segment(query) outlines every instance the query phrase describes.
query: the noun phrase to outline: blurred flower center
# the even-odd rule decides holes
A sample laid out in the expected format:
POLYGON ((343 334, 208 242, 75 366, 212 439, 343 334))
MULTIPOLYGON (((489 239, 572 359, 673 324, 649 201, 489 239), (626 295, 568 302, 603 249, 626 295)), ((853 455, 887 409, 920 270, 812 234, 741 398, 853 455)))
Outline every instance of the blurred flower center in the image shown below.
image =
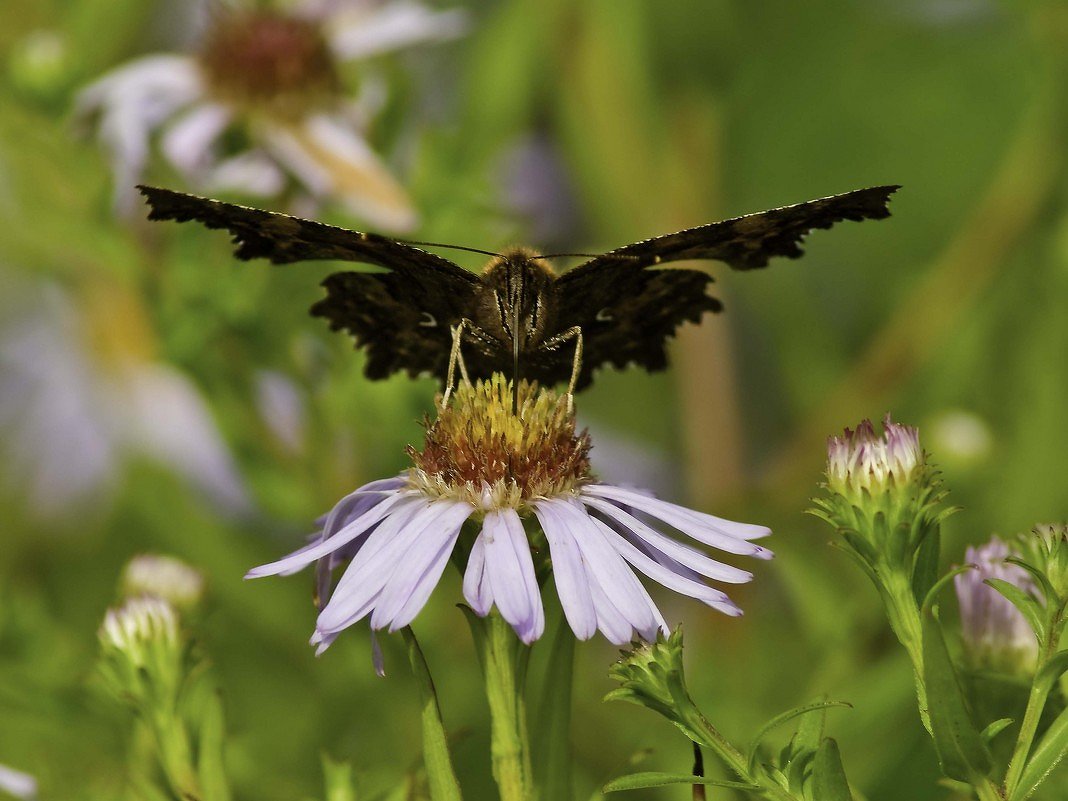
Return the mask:
POLYGON ((337 94, 340 84, 334 57, 320 28, 312 22, 274 12, 257 11, 245 13, 233 13, 221 16, 207 36, 199 57, 210 88, 221 100, 249 105, 270 106, 272 111, 286 114, 325 104, 337 94))
POLYGON ((481 509, 520 508, 533 499, 569 493, 589 477, 590 440, 586 432, 576 434, 574 413, 569 411, 566 397, 523 380, 518 387, 518 414, 512 412, 512 384, 500 375, 458 388, 453 401, 428 428, 423 451, 408 447, 415 466, 408 477, 413 487, 433 496, 464 500, 481 509))

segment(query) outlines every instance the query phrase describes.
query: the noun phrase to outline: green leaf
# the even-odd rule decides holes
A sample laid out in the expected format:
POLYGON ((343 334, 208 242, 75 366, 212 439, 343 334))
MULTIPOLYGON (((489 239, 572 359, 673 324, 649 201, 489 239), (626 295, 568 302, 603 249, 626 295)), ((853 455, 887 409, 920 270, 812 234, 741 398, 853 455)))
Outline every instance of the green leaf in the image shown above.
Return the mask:
POLYGON ((564 617, 562 613, 557 618, 556 628, 532 734, 532 746, 537 757, 535 761, 536 778, 541 796, 547 799, 568 799, 572 797, 571 780, 571 761, 572 751, 570 732, 574 654, 576 640, 564 617))
POLYGON ((980 735, 984 743, 989 745, 997 735, 1014 722, 1012 718, 1002 718, 991 723, 983 729, 980 735))
POLYGON ((837 743, 834 739, 826 738, 822 743, 817 751, 813 765, 813 797, 819 801, 853 801, 853 797, 848 784, 837 743))
POLYGON ((945 582, 947 577, 939 580, 938 576, 940 552, 940 529, 935 525, 926 534, 920 543, 915 555, 912 581, 914 598, 918 604, 926 603, 925 599, 931 596, 945 582))
POLYGON ((1002 579, 986 579, 984 583, 994 588, 1005 597, 1024 615, 1040 642, 1045 640, 1045 629, 1044 612, 1038 600, 1015 585, 1002 579))
POLYGON ((1043 682, 1049 682, 1050 686, 1064 673, 1068 670, 1068 650, 1061 650, 1053 655, 1045 664, 1036 679, 1036 684, 1043 682))
POLYGON ((923 618, 923 648, 924 680, 926 685, 932 734, 942 771, 947 777, 967 782, 977 776, 985 776, 991 768, 991 757, 968 711, 957 675, 952 665, 940 627, 932 615, 923 618))
POLYGON ((423 737, 424 760, 431 799, 435 801, 459 801, 462 797, 460 787, 453 768, 435 687, 423 654, 410 627, 404 627, 402 631, 414 675, 419 686, 422 707, 421 718, 423 737))
POLYGON ((918 599, 921 603, 921 609, 922 613, 926 614, 936 602, 938 596, 942 591, 956 576, 976 568, 971 563, 957 567, 949 572, 932 585, 927 593, 922 599, 918 599))
POLYGON ((1045 733, 1029 759, 1020 780, 1011 797, 1011 801, 1022 801, 1030 796, 1068 752, 1068 709, 1064 709, 1054 720, 1045 733))
POLYGON ((759 746, 768 733, 779 726, 797 717, 834 707, 840 707, 853 708, 850 703, 838 701, 819 701, 791 709, 773 718, 762 727, 751 741, 746 753, 747 762, 751 770, 755 767, 758 755, 759 746))
POLYGON ((605 784, 601 791, 605 793, 662 786, 673 784, 696 784, 748 791, 759 791, 759 786, 752 784, 697 776, 687 773, 649 772, 641 772, 620 777, 605 784))

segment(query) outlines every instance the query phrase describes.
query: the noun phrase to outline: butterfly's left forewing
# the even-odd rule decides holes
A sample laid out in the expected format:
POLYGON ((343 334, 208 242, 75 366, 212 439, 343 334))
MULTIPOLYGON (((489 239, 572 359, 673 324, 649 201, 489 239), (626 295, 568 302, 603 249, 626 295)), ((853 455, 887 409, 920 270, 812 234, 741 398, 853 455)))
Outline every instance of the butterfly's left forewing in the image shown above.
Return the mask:
POLYGON ((279 265, 306 260, 344 260, 388 268, 386 273, 338 272, 323 281, 328 296, 311 307, 314 315, 326 318, 334 330, 346 330, 355 337, 357 347, 364 347, 368 353, 367 376, 380 379, 403 369, 413 376, 426 372, 444 379, 451 343, 450 327, 458 323, 472 303, 479 282, 476 276, 445 258, 380 235, 363 233, 296 217, 152 187, 138 187, 151 206, 150 220, 197 221, 210 228, 228 230, 233 238, 238 259, 265 258, 279 265))

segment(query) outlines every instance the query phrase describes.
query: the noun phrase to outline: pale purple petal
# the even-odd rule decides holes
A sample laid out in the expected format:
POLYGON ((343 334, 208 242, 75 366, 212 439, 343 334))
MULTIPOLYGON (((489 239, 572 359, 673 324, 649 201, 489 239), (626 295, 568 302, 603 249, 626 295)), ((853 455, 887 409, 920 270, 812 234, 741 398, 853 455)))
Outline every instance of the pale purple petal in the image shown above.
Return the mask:
MULTIPOLYGON (((437 555, 437 548, 417 548, 420 538, 440 542, 440 530, 459 513, 470 514, 470 506, 463 503, 458 511, 453 502, 441 501, 428 502, 420 498, 413 514, 406 514, 402 521, 387 520, 370 536, 364 547, 346 570, 329 603, 319 616, 317 627, 325 632, 339 630, 359 620, 377 607, 381 598, 391 591, 392 578, 398 569, 406 570, 402 564, 418 561, 423 564, 437 555)), ((400 592, 400 601, 390 601, 396 609, 406 599, 400 592)), ((402 584, 409 574, 403 571, 396 584, 402 584)), ((409 580, 407 588, 411 593, 414 586, 409 580)), ((424 573, 421 569, 415 575, 416 580, 424 573)))
POLYGON ((436 516, 425 525, 415 542, 410 546, 389 577, 377 602, 371 620, 372 629, 387 627, 394 631, 408 624, 420 611, 437 584, 446 565, 463 523, 475 510, 467 502, 439 500, 434 502, 436 516))
MULTIPOLYGON (((699 582, 684 578, 655 561, 621 536, 608 537, 612 545, 626 561, 650 578, 670 589, 700 601, 731 616, 742 615, 741 611, 727 595, 720 591, 699 582)), ((605 525, 604 531, 615 533, 605 525)))
MULTIPOLYGON (((587 574, 594 584, 599 584, 606 597, 635 631, 646 632, 656 629, 657 619, 650 606, 637 578, 611 544, 610 539, 618 536, 604 524, 589 516, 585 509, 575 500, 560 508, 571 519, 571 529, 584 558, 587 574)), ((630 641, 631 635, 628 630, 625 641, 630 641)))
POLYGON ((533 506, 549 545, 553 566, 553 576, 565 616, 578 639, 585 640, 593 636, 598 626, 597 615, 581 553, 569 525, 560 508, 567 505, 564 501, 548 499, 539 501, 533 506))
POLYGON ((372 629, 370 633, 370 637, 372 654, 372 663, 375 673, 381 678, 385 678, 385 672, 384 659, 376 632, 372 629))
POLYGON ((246 574, 245 578, 255 578, 277 574, 290 570, 299 565, 304 566, 330 553, 363 533, 383 519, 393 506, 404 500, 414 504, 418 496, 410 492, 397 492, 387 498, 364 515, 346 526, 332 537, 319 543, 303 547, 280 560, 253 568, 246 574))
POLYGON ((540 637, 544 630, 544 614, 529 545, 521 520, 514 509, 507 508, 487 513, 479 539, 484 541, 486 566, 485 570, 491 584, 493 597, 502 616, 514 629, 524 643, 529 644, 540 637))
POLYGON ((160 144, 162 152, 177 169, 186 174, 192 174, 202 169, 210 163, 215 143, 230 123, 232 118, 230 110, 220 104, 208 102, 195 106, 169 126, 162 138, 160 144))
POLYGON ((341 60, 361 59, 400 49, 414 44, 452 39, 462 35, 467 27, 467 16, 462 10, 436 11, 410 0, 392 2, 369 14, 339 14, 330 38, 333 50, 341 60))
POLYGON ((632 640, 633 627, 625 617, 607 596, 601 584, 592 579, 589 586, 596 614, 598 628, 608 641, 616 645, 624 645, 632 640))
POLYGON ((212 166, 200 182, 206 190, 213 192, 236 192, 259 197, 277 197, 285 188, 287 178, 276 161, 265 152, 260 150, 251 150, 220 161, 212 166))
POLYGON ((463 595, 474 612, 484 618, 489 612, 494 602, 491 584, 486 574, 485 542, 481 533, 476 539, 469 555, 463 583, 463 595))
POLYGON ((755 556, 759 558, 771 558, 771 551, 761 546, 751 544, 747 540, 766 535, 771 531, 765 527, 729 521, 689 510, 683 507, 631 491, 606 485, 592 484, 583 488, 583 495, 598 496, 624 504, 664 522, 703 543, 730 553, 755 556))
POLYGON ((752 573, 713 560, 698 550, 677 541, 657 531, 615 504, 598 498, 584 497, 583 502, 613 519, 618 525, 618 529, 629 532, 642 540, 651 547, 665 554, 672 560, 705 577, 730 583, 745 583, 752 579, 752 573))

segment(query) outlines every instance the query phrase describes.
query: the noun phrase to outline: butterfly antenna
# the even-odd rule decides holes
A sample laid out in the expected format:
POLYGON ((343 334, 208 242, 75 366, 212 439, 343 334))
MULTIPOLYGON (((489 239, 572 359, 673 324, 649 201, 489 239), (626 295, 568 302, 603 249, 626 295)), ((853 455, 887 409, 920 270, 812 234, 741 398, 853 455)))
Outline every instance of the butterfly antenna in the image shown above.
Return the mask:
POLYGON ((528 257, 532 259, 547 259, 573 257, 594 258, 601 258, 611 255, 615 258, 636 260, 642 257, 628 254, 600 254, 578 253, 555 253, 553 254, 545 254, 528 257))
POLYGON ((403 244, 427 247, 434 247, 458 250, 480 254, 495 257, 502 258, 503 254, 491 251, 451 244, 397 239, 399 240, 393 240, 403 244))

